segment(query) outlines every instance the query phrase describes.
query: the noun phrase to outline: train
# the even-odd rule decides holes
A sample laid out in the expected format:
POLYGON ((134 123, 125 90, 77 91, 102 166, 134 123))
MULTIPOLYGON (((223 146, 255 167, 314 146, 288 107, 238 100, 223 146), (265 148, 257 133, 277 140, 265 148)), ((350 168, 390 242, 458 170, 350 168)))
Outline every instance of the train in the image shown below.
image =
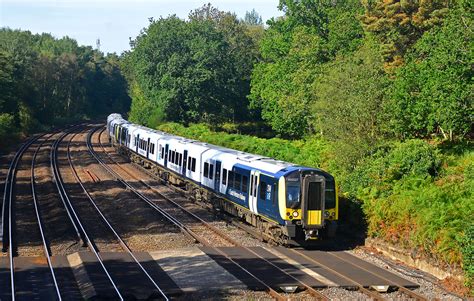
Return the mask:
POLYGON ((267 157, 222 147, 174 135, 135 124, 126 120, 118 113, 108 115, 106 129, 111 145, 121 154, 126 156, 133 162, 140 165, 164 182, 181 188, 190 199, 219 212, 224 212, 254 228, 265 240, 282 245, 304 245, 319 241, 330 241, 336 234, 339 202, 336 182, 332 175, 320 169, 301 166, 267 157))

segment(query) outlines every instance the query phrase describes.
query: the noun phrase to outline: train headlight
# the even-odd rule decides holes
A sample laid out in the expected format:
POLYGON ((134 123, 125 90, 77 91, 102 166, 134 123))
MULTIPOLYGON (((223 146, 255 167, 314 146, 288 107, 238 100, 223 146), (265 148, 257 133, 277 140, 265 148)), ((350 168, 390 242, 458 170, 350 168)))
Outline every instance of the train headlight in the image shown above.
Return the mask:
POLYGON ((295 218, 299 216, 297 215, 299 215, 297 211, 293 211, 292 215, 294 216, 292 217, 296 217, 295 218))
POLYGON ((325 218, 329 218, 330 215, 329 211, 324 211, 324 216, 325 218))

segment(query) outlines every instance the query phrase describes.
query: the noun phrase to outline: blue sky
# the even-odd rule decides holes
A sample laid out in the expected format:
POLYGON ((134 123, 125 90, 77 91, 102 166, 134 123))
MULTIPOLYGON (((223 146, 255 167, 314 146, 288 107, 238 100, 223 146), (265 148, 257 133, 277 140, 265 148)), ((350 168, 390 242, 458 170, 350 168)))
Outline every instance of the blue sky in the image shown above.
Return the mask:
POLYGON ((129 37, 134 38, 139 34, 140 30, 148 25, 148 17, 157 17, 175 14, 182 18, 186 18, 190 10, 200 7, 205 3, 210 2, 221 10, 235 12, 239 17, 243 17, 246 12, 255 8, 262 16, 266 20, 283 14, 277 8, 278 0, 216 0, 212 1, 176 0, 82 0, 0 0, 0 27, 8 27, 16 29, 29 30, 34 33, 40 33, 45 32, 50 33, 56 37, 69 36, 77 40, 79 44, 95 46, 99 37, 101 41, 101 50, 105 52, 121 52, 129 49, 129 37))

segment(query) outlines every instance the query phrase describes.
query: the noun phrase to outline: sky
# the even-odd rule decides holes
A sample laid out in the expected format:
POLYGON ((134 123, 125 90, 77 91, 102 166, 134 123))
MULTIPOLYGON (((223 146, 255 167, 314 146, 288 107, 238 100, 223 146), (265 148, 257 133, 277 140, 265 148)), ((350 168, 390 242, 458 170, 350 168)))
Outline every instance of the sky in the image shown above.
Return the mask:
POLYGON ((129 49, 129 37, 135 38, 143 28, 148 26, 150 17, 158 18, 174 14, 185 19, 190 11, 201 6, 206 3, 210 2, 221 10, 234 12, 243 19, 245 12, 254 9, 262 16, 264 21, 276 16, 281 16, 282 12, 277 9, 278 0, 202 0, 198 1, 190 0, 80 0, 0 0, 0 27, 8 27, 14 29, 28 30, 34 33, 49 33, 58 38, 68 36, 77 40, 79 44, 92 46, 96 49, 96 40, 100 39, 100 50, 107 52, 114 52, 118 54, 129 49))

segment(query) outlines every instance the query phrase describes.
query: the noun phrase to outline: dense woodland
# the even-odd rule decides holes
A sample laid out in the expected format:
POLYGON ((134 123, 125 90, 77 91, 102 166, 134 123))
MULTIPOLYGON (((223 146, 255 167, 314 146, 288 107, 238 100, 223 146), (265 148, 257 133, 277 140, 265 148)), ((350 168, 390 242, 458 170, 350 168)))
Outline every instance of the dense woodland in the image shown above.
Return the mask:
POLYGON ((78 46, 74 40, 2 29, 0 35, 0 138, 15 132, 27 132, 40 126, 58 124, 70 119, 93 118, 112 111, 126 113, 132 121, 185 136, 309 166, 321 167, 335 174, 343 197, 342 220, 366 229, 368 235, 404 247, 417 256, 430 258, 443 267, 461 267, 465 270, 467 286, 472 285, 474 274, 474 155, 473 147, 474 8, 471 0, 434 0, 416 1, 378 0, 280 0, 279 7, 284 13, 284 17, 274 18, 264 24, 256 11, 249 11, 242 20, 231 12, 221 11, 210 4, 191 11, 186 20, 173 15, 153 19, 131 42, 131 49, 120 56, 103 54, 89 47, 78 46))
POLYGON ((130 98, 127 93, 127 85, 119 67, 120 58, 113 54, 105 56, 100 52, 90 47, 79 46, 75 40, 67 37, 57 39, 48 34, 34 35, 27 31, 14 30, 3 28, 0 32, 0 146, 6 146, 11 139, 23 133, 28 133, 79 120, 95 118, 112 111, 126 111, 130 106, 130 98))

